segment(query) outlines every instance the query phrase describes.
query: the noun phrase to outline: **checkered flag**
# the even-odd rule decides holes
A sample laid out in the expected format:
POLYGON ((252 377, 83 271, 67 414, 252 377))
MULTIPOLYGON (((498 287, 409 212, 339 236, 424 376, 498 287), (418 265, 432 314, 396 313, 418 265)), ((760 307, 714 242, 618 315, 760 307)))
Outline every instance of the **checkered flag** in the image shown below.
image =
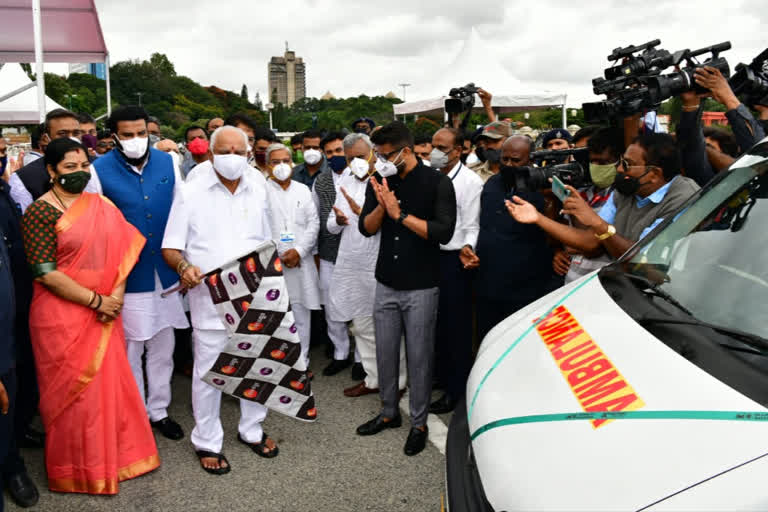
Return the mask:
POLYGON ((204 282, 229 334, 227 345, 203 380, 220 391, 240 399, 258 402, 275 411, 305 421, 316 421, 317 413, 305 362, 301 355, 301 348, 279 257, 274 242, 268 241, 261 244, 255 251, 206 274, 204 282))

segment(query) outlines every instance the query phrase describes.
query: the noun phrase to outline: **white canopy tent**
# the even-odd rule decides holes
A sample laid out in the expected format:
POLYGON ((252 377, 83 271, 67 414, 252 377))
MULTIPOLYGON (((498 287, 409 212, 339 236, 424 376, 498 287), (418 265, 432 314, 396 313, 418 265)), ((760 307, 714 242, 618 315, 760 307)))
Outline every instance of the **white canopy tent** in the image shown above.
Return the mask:
MULTIPOLYGON (((31 81, 19 64, 0 64, 0 111, 0 124, 4 125, 25 124, 36 124, 40 121, 39 108, 36 87, 36 82, 31 81)), ((46 96, 45 113, 62 107, 50 98, 46 96)))
MULTIPOLYGON (((430 82, 428 87, 419 91, 426 99, 408 102, 394 105, 394 115, 420 114, 425 115, 443 114, 444 110, 444 103, 450 89, 472 82, 493 94, 492 105, 496 112, 514 112, 547 107, 560 107, 563 111, 563 127, 566 123, 565 106, 567 95, 545 91, 534 92, 528 89, 502 65, 492 58, 499 52, 482 39, 477 30, 473 28, 469 38, 464 42, 464 46, 450 64, 434 75, 439 78, 430 82)), ((475 95, 475 109, 482 109, 482 101, 475 95)))
POLYGON ((109 72, 109 57, 93 0, 4 0, 0 8, 0 17, 3 21, 3 28, 0 32, 0 62, 16 62, 27 63, 36 62, 35 72, 37 76, 38 122, 43 121, 47 111, 43 77, 44 73, 43 68, 44 62, 73 63, 105 62, 106 72, 107 106, 108 115, 111 111, 109 72))

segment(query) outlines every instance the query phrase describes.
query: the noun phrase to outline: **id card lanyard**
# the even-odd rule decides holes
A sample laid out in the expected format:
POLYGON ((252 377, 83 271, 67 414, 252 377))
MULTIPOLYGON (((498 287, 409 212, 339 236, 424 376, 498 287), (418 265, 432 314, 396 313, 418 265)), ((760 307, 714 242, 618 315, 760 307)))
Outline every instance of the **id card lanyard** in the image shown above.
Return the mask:
POLYGON ((283 222, 284 228, 280 235, 280 242, 287 243, 291 243, 295 242, 296 237, 294 229, 295 227, 296 211, 301 207, 301 202, 297 200, 295 208, 291 209, 292 198, 290 192, 281 190, 287 197, 278 197, 278 206, 283 222))

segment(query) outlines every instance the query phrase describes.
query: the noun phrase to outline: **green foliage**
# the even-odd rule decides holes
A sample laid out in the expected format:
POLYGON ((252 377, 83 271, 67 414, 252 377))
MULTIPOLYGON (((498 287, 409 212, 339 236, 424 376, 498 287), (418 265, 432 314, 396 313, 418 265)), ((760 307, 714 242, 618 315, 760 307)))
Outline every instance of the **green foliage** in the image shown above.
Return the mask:
MULTIPOLYGON (((113 106, 139 103, 137 93, 141 93, 141 102, 150 114, 160 118, 162 133, 180 141, 186 128, 194 124, 204 125, 207 120, 214 117, 226 117, 237 112, 245 112, 263 127, 269 124, 268 113, 262 110, 261 99, 257 92, 254 104, 249 101, 247 88, 244 84, 239 94, 213 86, 204 87, 188 77, 177 75, 173 63, 163 54, 154 52, 148 61, 120 61, 110 68, 113 106)), ((362 116, 373 118, 379 125, 393 120, 393 104, 401 102, 395 98, 362 96, 354 98, 322 100, 311 98, 299 100, 290 107, 275 103, 273 111, 273 126, 281 131, 301 131, 314 127, 325 130, 350 129, 353 121, 362 116)), ((98 116, 106 112, 106 88, 103 81, 86 74, 72 74, 66 79, 58 75, 45 73, 47 95, 68 109, 71 102, 73 110, 98 116)))
POLYGON ((315 98, 304 98, 295 102, 290 108, 280 104, 276 104, 272 112, 273 116, 273 125, 281 131, 302 131, 314 127, 324 130, 336 130, 351 129, 352 122, 361 117, 370 117, 378 124, 383 124, 393 120, 393 105, 402 102, 396 98, 387 98, 382 96, 372 97, 363 95, 353 98, 324 100, 315 98))
MULTIPOLYGON (((188 77, 177 75, 174 65, 164 54, 154 53, 148 61, 128 61, 118 62, 110 68, 113 107, 138 103, 137 93, 141 93, 141 102, 150 114, 159 118, 162 124, 161 129, 164 135, 179 139, 183 136, 183 131, 194 122, 201 123, 213 117, 225 117, 236 112, 246 112, 262 124, 266 121, 259 109, 239 94, 214 87, 204 87, 188 77)), ((54 74, 46 73, 45 78, 47 95, 68 109, 71 103, 72 110, 93 114, 96 118, 106 112, 106 87, 104 81, 88 74, 71 74, 67 79, 54 74)))

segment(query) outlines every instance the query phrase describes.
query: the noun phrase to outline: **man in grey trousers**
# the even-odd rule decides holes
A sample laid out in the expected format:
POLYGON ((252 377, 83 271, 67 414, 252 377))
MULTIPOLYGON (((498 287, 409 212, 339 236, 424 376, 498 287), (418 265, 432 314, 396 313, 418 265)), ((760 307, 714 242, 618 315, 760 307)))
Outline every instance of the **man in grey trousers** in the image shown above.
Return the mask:
POLYGON ((372 177, 366 192, 366 199, 359 218, 359 230, 366 237, 381 231, 381 240, 376 268, 377 281, 374 305, 377 363, 382 411, 375 418, 357 428, 358 435, 374 435, 385 429, 401 427, 402 421, 398 409, 398 375, 400 340, 405 335, 410 398, 411 429, 404 448, 405 455, 416 455, 424 449, 428 435, 426 424, 431 395, 435 329, 439 292, 440 244, 446 244, 452 238, 456 221, 456 201, 453 185, 448 177, 426 166, 415 156, 413 136, 403 123, 395 121, 378 130, 371 139, 375 145, 377 174, 372 177))

